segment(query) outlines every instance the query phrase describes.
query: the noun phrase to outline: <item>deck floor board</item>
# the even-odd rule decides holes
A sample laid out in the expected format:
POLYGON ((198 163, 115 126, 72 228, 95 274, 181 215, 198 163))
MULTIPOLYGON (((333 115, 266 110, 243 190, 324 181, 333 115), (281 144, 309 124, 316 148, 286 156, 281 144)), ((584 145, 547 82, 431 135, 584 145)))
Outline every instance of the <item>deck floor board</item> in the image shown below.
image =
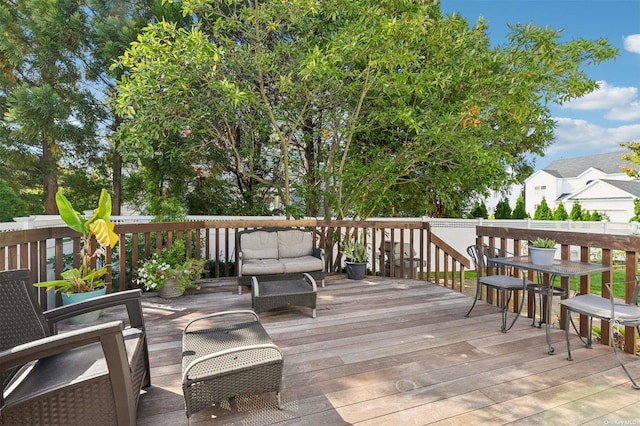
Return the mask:
MULTIPOLYGON (((402 279, 371 277, 356 282, 337 275, 328 277, 326 287, 318 290, 317 319, 312 319, 308 307, 283 308, 260 314, 262 325, 285 354, 283 410, 276 409, 274 394, 239 396, 192 415, 190 425, 354 425, 597 424, 631 421, 640 422, 640 392, 633 390, 610 349, 601 345, 589 349, 582 347, 576 335, 572 341, 573 362, 567 361, 563 330, 551 331, 557 355, 547 355, 544 329, 531 326, 531 319, 521 318, 508 333, 500 333, 500 314, 497 308, 480 302, 469 319, 464 316, 473 299, 455 291, 425 282, 402 279)), ((187 425, 181 386, 181 331, 188 321, 197 316, 224 310, 251 309, 249 293, 238 295, 235 280, 211 281, 196 293, 167 301, 145 293, 143 304, 149 339, 152 386, 140 397, 138 425, 187 425)), ((640 376, 640 359, 625 354, 629 370, 640 376)))

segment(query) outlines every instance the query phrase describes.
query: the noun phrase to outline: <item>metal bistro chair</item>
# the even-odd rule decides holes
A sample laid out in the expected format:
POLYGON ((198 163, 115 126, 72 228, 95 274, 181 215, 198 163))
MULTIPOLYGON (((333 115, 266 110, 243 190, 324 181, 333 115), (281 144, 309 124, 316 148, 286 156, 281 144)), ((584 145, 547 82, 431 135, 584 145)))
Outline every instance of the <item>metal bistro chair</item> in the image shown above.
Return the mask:
MULTIPOLYGON (((565 329, 566 340, 568 356, 567 359, 572 360, 570 349, 569 332, 570 324, 572 324, 579 337, 587 347, 591 347, 592 339, 592 326, 593 318, 609 321, 610 335, 613 339, 615 327, 633 326, 640 334, 640 306, 638 306, 638 299, 640 291, 640 283, 636 277, 632 300, 631 304, 626 303, 622 300, 618 299, 614 299, 612 285, 608 283, 604 285, 610 297, 609 299, 593 294, 578 295, 568 299, 562 300, 561 304, 567 307, 567 313, 565 329), (572 313, 582 314, 589 317, 587 337, 587 341, 585 342, 573 322, 572 313)), ((631 381, 633 389, 640 390, 640 387, 625 366, 614 342, 611 346, 618 361, 624 371, 631 381)))
POLYGON ((532 285, 532 282, 519 277, 508 274, 508 268, 500 267, 491 264, 491 258, 504 257, 502 250, 482 244, 468 246, 467 251, 474 264, 476 272, 476 289, 474 301, 471 307, 465 316, 469 317, 476 304, 482 292, 482 286, 498 290, 498 296, 501 301, 502 323, 501 331, 506 332, 511 329, 520 315, 524 305, 525 295, 523 294, 521 300, 520 305, 516 314, 510 325, 507 328, 507 316, 509 303, 514 293, 532 285))

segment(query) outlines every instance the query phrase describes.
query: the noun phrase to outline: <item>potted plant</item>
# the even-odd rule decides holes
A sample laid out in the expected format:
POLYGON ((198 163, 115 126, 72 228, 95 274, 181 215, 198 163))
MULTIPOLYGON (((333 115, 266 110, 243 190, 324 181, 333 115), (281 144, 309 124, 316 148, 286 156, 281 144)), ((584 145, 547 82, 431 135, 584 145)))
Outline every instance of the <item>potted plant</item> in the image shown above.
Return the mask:
POLYGON ((552 265, 555 257, 556 247, 556 241, 552 239, 544 238, 538 238, 535 240, 530 242, 529 249, 529 254, 531 258, 532 263, 540 265, 552 265))
POLYGON ((365 275, 368 258, 368 254, 366 245, 362 241, 361 239, 354 239, 348 238, 342 242, 342 252, 345 257, 347 276, 350 279, 363 279, 365 275))
POLYGON ((179 239, 173 242, 169 247, 165 248, 161 251, 154 253, 151 258, 143 262, 137 270, 137 284, 148 291, 158 291, 160 297, 167 298, 171 298, 181 296, 188 288, 200 288, 195 282, 201 275, 204 269, 205 259, 190 259, 186 257, 186 246, 184 240, 179 239))
MULTIPOLYGON (((107 265, 103 265, 99 268, 91 268, 93 258, 97 262, 102 262, 107 247, 113 248, 118 243, 118 236, 114 231, 114 224, 110 221, 111 209, 111 197, 106 190, 102 189, 99 200, 98 206, 88 218, 77 212, 61 190, 56 193, 56 202, 61 218, 67 226, 81 234, 81 249, 79 253, 81 264, 78 268, 67 269, 61 273, 61 279, 35 283, 35 287, 42 287, 62 293, 62 304, 70 304, 106 293, 106 284, 103 278, 107 271, 107 265), (94 239, 97 244, 97 249, 92 249, 94 239)), ((82 323, 96 320, 101 313, 97 311, 77 316, 72 319, 72 323, 82 323)))

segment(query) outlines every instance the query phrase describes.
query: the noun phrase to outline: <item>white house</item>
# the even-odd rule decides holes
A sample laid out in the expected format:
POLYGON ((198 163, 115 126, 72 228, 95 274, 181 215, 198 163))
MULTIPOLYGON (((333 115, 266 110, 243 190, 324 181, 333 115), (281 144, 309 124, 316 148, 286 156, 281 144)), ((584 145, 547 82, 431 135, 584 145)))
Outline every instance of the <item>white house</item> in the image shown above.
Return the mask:
POLYGON ((569 213, 574 202, 578 201, 584 210, 597 211, 608 216, 610 222, 628 222, 633 215, 633 200, 640 197, 640 182, 633 179, 620 169, 620 165, 637 168, 639 167, 627 161, 621 160, 621 156, 625 151, 615 152, 553 161, 546 168, 535 172, 525 182, 525 203, 527 212, 532 216, 544 197, 550 208, 555 209, 561 202, 569 213))

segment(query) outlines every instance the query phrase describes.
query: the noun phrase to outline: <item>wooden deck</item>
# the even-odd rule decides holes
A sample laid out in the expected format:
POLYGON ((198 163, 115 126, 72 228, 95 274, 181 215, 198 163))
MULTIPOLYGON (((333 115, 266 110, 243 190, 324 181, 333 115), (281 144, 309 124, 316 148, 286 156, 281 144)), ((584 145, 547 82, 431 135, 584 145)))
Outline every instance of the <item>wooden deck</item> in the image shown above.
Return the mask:
MULTIPOLYGON (((275 408, 275 394, 244 396, 192 415, 190 424, 259 425, 412 425, 435 424, 459 425, 482 424, 640 424, 640 392, 633 390, 610 349, 601 345, 586 350, 574 336, 573 362, 567 362, 564 332, 558 329, 553 332, 556 356, 547 355, 544 330, 532 327, 530 320, 522 317, 506 335, 500 332, 500 315, 497 308, 481 303, 470 318, 463 317, 472 301, 469 297, 439 286, 419 281, 373 277, 360 281, 350 281, 341 276, 327 278, 327 287, 319 289, 317 319, 312 319, 308 308, 283 309, 260 314, 261 321, 273 340, 285 353, 284 388, 282 394, 284 410, 275 408)), ((235 280, 212 283, 196 295, 167 300, 145 295, 144 304, 151 360, 152 386, 141 396, 138 417, 138 425, 186 425, 181 386, 181 330, 188 320, 200 315, 223 310, 250 308, 250 294, 236 295, 235 280)), ((640 360, 628 355, 629 369, 640 377, 640 360)))

